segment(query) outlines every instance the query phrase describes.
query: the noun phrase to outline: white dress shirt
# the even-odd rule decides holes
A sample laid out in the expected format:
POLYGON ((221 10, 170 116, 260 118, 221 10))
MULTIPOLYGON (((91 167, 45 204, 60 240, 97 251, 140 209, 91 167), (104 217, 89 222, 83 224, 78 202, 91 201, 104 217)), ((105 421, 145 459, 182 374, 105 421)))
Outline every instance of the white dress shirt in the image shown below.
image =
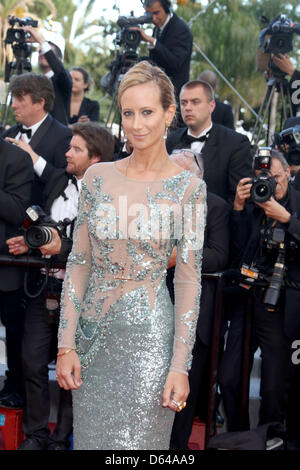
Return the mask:
MULTIPOLYGON (((160 36, 161 34, 168 23, 173 15, 171 14, 169 14, 166 19, 165 23, 159 28, 158 27, 159 33, 160 36)), ((148 49, 154 49, 156 45, 157 39, 156 37, 154 40, 153 46, 150 44, 149 43, 148 49)))
MULTIPOLYGON (((28 134, 22 134, 20 131, 15 137, 16 140, 21 140, 22 136, 25 142, 30 144, 30 141, 37 130, 47 117, 48 113, 43 117, 43 119, 31 126, 27 127, 28 126, 23 125, 24 129, 30 129, 31 131, 31 138, 29 139, 27 135, 28 134)), ((40 156, 39 157, 37 161, 34 165, 34 170, 38 176, 41 176, 47 163, 45 159, 40 156)))

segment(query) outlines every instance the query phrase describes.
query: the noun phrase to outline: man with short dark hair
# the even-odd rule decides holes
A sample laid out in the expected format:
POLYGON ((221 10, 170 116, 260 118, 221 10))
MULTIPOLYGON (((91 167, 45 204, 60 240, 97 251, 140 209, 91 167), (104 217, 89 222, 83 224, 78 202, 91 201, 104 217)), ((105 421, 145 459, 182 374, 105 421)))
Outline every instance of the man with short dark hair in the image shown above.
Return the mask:
POLYGON ((171 0, 144 0, 143 5, 146 11, 152 14, 153 22, 155 26, 153 36, 149 36, 140 29, 142 39, 149 43, 149 58, 158 66, 164 70, 171 80, 175 88, 176 97, 178 97, 183 84, 189 80, 190 61, 191 57, 193 42, 193 37, 188 25, 171 10, 171 0))
POLYGON ((250 143, 247 137, 219 124, 213 123, 211 117, 215 108, 214 93, 212 88, 209 83, 199 80, 195 80, 185 84, 182 89, 180 95, 180 100, 181 114, 186 127, 180 128, 169 134, 166 144, 168 152, 171 153, 173 149, 186 148, 190 148, 194 151, 202 155, 204 166, 204 180, 207 185, 207 190, 218 195, 227 201, 232 202, 234 198, 236 186, 238 182, 242 177, 249 176, 252 172, 252 160, 250 143))
MULTIPOLYGON (((55 358, 57 350, 57 333, 59 318, 59 297, 61 290, 64 271, 50 270, 48 280, 42 292, 36 297, 30 300, 26 313, 25 320, 22 357, 26 399, 23 423, 23 429, 27 439, 20 445, 20 450, 66 450, 69 445, 69 438, 72 432, 72 407, 71 392, 60 389, 57 425, 52 436, 48 427, 50 408, 48 373, 48 364, 55 358)), ((69 220, 67 227, 67 237, 61 237, 56 229, 51 228, 53 238, 49 243, 38 248, 43 255, 57 255, 58 259, 65 262, 72 246, 72 234, 78 210, 78 200, 83 176, 86 170, 92 165, 101 161, 109 161, 113 160, 114 144, 114 139, 110 132, 95 122, 76 123, 72 128, 73 134, 70 144, 70 148, 66 154, 67 162, 67 168, 54 171, 45 188, 46 201, 45 212, 56 222, 69 220)), ((11 254, 18 255, 28 251, 28 247, 25 242, 23 237, 14 237, 7 241, 11 254)), ((45 274, 38 272, 38 280, 35 275, 33 284, 36 289, 43 285, 45 274)), ((31 276, 35 270, 31 269, 31 276)))
POLYGON ((72 135, 72 131, 52 117, 49 112, 53 104, 54 96, 53 86, 50 80, 43 75, 32 73, 26 73, 21 75, 16 75, 11 78, 9 89, 12 95, 12 108, 18 125, 13 126, 4 133, 3 137, 18 147, 22 149, 30 155, 34 166, 35 176, 32 192, 31 203, 43 205, 45 201, 43 195, 44 184, 49 180, 54 168, 66 167, 66 161, 65 154, 68 148, 72 135))
POLYGON ((39 67, 44 75, 51 79, 54 89, 55 96, 54 101, 53 108, 51 111, 52 116, 63 124, 68 126, 68 119, 70 108, 70 103, 72 91, 72 79, 70 74, 63 64, 63 57, 61 49, 57 45, 50 41, 46 41, 39 31, 31 26, 27 26, 22 29, 30 33, 30 37, 28 40, 31 42, 36 42, 40 45, 39 58, 39 67))

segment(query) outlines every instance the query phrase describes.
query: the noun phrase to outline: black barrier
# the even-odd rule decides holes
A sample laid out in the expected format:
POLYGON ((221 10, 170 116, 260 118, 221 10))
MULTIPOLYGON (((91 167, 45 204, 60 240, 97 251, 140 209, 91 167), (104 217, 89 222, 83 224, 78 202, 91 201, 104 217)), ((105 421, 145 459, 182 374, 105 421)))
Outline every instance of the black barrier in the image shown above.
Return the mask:
POLYGON ((0 265, 6 265, 22 267, 26 267, 45 268, 49 267, 56 269, 64 269, 66 265, 65 263, 53 261, 46 258, 41 258, 30 256, 20 256, 16 257, 7 255, 0 255, 0 265))
POLYGON ((216 400, 218 384, 218 373, 220 354, 220 345, 223 316, 223 286, 222 277, 223 273, 202 273, 202 278, 215 280, 216 284, 214 303, 214 310, 212 330, 211 347, 210 377, 208 401, 208 407, 207 420, 205 434, 205 447, 206 447, 211 434, 216 405, 216 400))

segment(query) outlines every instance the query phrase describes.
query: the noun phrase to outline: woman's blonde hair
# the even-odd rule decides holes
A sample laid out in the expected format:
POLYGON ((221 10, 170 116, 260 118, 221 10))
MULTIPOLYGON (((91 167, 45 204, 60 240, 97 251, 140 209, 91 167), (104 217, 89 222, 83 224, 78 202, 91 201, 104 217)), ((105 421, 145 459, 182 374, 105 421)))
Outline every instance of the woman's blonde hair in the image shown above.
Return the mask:
POLYGON ((170 105, 176 104, 173 84, 168 77, 159 67, 151 65, 148 61, 141 61, 129 69, 120 82, 118 93, 118 103, 121 110, 120 101, 125 91, 133 86, 150 82, 156 83, 160 91, 160 100, 163 108, 166 112, 170 105))

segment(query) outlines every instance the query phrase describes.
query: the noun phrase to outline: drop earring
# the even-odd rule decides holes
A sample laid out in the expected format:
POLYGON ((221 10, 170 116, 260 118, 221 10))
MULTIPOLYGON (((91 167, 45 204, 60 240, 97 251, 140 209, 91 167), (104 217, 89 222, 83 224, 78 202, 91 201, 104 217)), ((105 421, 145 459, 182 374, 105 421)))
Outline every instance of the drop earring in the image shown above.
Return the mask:
POLYGON ((169 126, 169 123, 165 123, 165 129, 164 138, 166 141, 167 138, 169 126))

